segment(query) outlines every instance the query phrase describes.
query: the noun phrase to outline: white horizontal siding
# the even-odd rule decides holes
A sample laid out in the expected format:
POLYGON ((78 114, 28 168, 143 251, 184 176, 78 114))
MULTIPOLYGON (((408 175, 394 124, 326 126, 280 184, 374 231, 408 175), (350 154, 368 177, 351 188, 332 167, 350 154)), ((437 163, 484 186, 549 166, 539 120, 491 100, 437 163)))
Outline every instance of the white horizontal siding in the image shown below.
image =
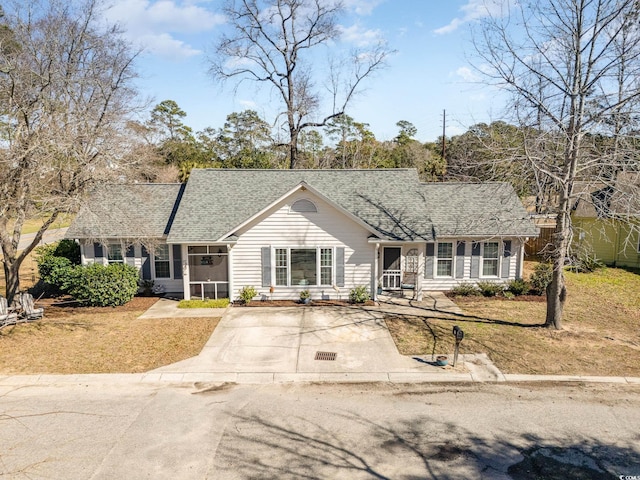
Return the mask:
POLYGON ((364 285, 371 291, 372 276, 375 246, 368 243, 369 232, 333 206, 306 191, 298 191, 272 208, 259 218, 237 232, 238 238, 237 244, 233 247, 233 297, 237 298, 239 290, 246 286, 254 286, 261 295, 270 296, 269 287, 262 287, 261 247, 283 248, 292 247, 345 247, 345 286, 338 292, 330 286, 287 287, 276 286, 271 299, 297 299, 302 288, 308 288, 313 298, 348 298, 349 290, 358 285, 364 285), (290 206, 299 199, 310 199, 317 207, 317 213, 299 213, 290 211, 290 206))
MULTIPOLYGON (((471 278, 471 259, 472 243, 477 240, 462 238, 456 239, 443 239, 442 241, 454 241, 454 253, 455 255, 455 241, 465 241, 464 274, 464 278, 437 277, 430 279, 425 278, 423 281, 423 290, 446 291, 462 283, 476 283, 479 281, 494 281, 500 283, 504 283, 517 278, 518 267, 521 257, 522 241, 516 238, 509 238, 503 239, 511 241, 511 249, 512 255, 508 257, 509 265, 509 278, 486 277, 476 278, 471 278)), ((503 246, 501 243, 498 271, 501 272, 502 264, 506 260, 503 254, 503 246)), ((455 274, 457 260, 454 255, 454 264, 453 271, 455 274)), ((436 260, 434 256, 434 274, 435 276, 436 260)), ((494 239, 490 239, 486 241, 497 241, 494 239)))
MULTIPOLYGON (((183 292, 183 285, 182 276, 178 279, 174 279, 173 264, 173 253, 172 248, 169 248, 171 278, 155 278, 155 269, 153 266, 153 256, 150 257, 152 279, 154 280, 154 284, 163 287, 165 292, 173 292, 178 293, 183 292)), ((81 255, 81 261, 83 265, 89 265, 96 262, 94 247, 94 243, 80 243, 81 255)), ((139 245, 134 245, 134 257, 127 257, 123 248, 123 259, 126 264, 135 267, 140 273, 142 266, 142 247, 139 245)), ((97 260, 106 266, 108 263, 106 246, 103 246, 103 257, 97 260)), ((120 243, 120 239, 110 239, 105 242, 108 244, 120 243)))

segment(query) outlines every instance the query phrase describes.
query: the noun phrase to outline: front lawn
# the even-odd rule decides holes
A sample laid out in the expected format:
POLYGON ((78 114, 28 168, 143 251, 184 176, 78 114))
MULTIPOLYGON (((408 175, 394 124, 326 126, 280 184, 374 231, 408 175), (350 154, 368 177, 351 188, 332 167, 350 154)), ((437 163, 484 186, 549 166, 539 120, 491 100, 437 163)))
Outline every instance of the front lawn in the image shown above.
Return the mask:
POLYGON ((400 352, 406 355, 422 355, 434 353, 451 353, 453 349, 452 326, 457 325, 465 331, 465 338, 461 345, 461 353, 486 353, 503 373, 626 376, 640 376, 640 275, 616 268, 608 268, 588 274, 566 273, 568 293, 563 330, 557 331, 541 327, 545 320, 546 303, 542 301, 523 301, 478 297, 458 297, 453 299, 466 315, 432 315, 425 317, 389 316, 386 320, 400 352))
POLYGON ((45 305, 45 316, 43 320, 32 323, 6 327, 0 331, 0 374, 25 374, 48 373, 54 374, 111 373, 137 373, 147 371, 197 355, 211 335, 220 318, 189 318, 137 319, 141 314, 155 302, 156 298, 136 297, 126 305, 119 307, 82 307, 45 305))

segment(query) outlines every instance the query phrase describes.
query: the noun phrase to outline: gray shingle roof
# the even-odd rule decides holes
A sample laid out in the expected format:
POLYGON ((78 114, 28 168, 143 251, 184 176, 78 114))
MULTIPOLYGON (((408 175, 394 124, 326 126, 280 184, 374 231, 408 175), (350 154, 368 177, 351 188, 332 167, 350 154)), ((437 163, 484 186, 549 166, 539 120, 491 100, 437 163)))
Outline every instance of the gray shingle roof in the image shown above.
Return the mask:
POLYGON ((256 170, 194 169, 185 188, 177 184, 139 184, 102 186, 92 194, 67 233, 67 238, 86 238, 91 239, 116 238, 138 239, 167 237, 169 243, 211 242, 235 240, 235 229, 303 183, 358 219, 381 239, 404 241, 431 241, 439 237, 456 236, 537 236, 538 232, 511 186, 505 183, 420 183, 416 169, 340 170, 256 170))
POLYGON ((510 236, 533 237, 538 236, 538 230, 529 217, 524 207, 510 184, 502 182, 488 182, 486 183, 429 183, 423 185, 427 208, 438 237, 449 236, 470 236, 474 237, 501 236, 510 236))
POLYGON ((304 182, 328 199, 360 219, 385 238, 401 240, 432 239, 432 225, 425 213, 425 205, 416 171, 404 169, 386 170, 246 170, 202 169, 192 171, 168 239, 170 243, 201 242, 221 239, 226 233, 232 233, 235 228, 304 182))
POLYGON ((176 204, 183 187, 181 184, 114 184, 97 187, 90 195, 66 234, 66 238, 85 239, 126 238, 132 240, 144 238, 161 238, 168 233, 176 204))
POLYGON ((170 243, 205 242, 220 239, 303 182, 368 225, 382 239, 407 241, 418 240, 430 241, 439 236, 459 235, 480 236, 537 236, 537 230, 530 220, 512 187, 504 183, 472 184, 431 183, 420 184, 416 169, 340 170, 241 170, 203 169, 192 172, 168 239, 170 243))

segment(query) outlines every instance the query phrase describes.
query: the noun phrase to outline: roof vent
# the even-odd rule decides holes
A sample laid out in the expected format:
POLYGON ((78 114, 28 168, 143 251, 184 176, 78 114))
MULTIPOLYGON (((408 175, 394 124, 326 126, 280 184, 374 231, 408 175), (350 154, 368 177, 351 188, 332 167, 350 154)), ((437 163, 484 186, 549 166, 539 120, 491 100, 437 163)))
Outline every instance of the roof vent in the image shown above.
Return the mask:
POLYGON ((301 213, 317 213, 317 209, 315 204, 309 200, 305 199, 301 199, 296 201, 292 204, 290 208, 290 212, 301 213))

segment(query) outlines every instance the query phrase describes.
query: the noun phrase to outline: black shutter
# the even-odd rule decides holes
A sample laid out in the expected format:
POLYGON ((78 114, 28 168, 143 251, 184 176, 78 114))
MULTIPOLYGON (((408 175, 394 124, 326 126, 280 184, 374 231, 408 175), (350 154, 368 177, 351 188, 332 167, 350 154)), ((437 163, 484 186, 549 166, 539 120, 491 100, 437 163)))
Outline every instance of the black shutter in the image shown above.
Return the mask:
POLYGON ((339 287, 345 287, 345 251, 344 247, 336 247, 336 268, 335 272, 336 280, 336 285, 339 287))
POLYGON ((182 245, 172 245, 173 257, 174 279, 182 279, 183 276, 182 269, 181 246, 182 245))
POLYGON ((271 287, 271 251, 270 247, 261 247, 262 267, 262 287, 271 287))
POLYGON ((97 262, 98 258, 100 258, 104 257, 103 248, 103 246, 99 243, 95 243, 93 244, 94 252, 94 258, 97 262))
POLYGON ((504 278, 508 278, 509 276, 510 265, 511 255, 511 249, 512 241, 504 241, 503 246, 504 247, 502 264, 501 277, 504 278))
POLYGON ((142 251, 142 280, 151 280, 151 264, 150 255, 146 248, 143 245, 141 249, 142 251))
POLYGON ((435 249, 434 243, 427 243, 426 247, 425 270, 425 279, 434 279, 434 247, 435 249))
POLYGON ((466 245, 465 241, 458 241, 456 249, 456 267, 455 278, 464 278, 464 271, 465 251, 466 245))
POLYGON ((129 246, 128 246, 126 250, 125 255, 128 258, 134 258, 135 256, 135 249, 133 245, 129 246))
POLYGON ((480 264, 481 248, 481 244, 475 241, 472 245, 471 269, 470 278, 480 278, 480 264))

